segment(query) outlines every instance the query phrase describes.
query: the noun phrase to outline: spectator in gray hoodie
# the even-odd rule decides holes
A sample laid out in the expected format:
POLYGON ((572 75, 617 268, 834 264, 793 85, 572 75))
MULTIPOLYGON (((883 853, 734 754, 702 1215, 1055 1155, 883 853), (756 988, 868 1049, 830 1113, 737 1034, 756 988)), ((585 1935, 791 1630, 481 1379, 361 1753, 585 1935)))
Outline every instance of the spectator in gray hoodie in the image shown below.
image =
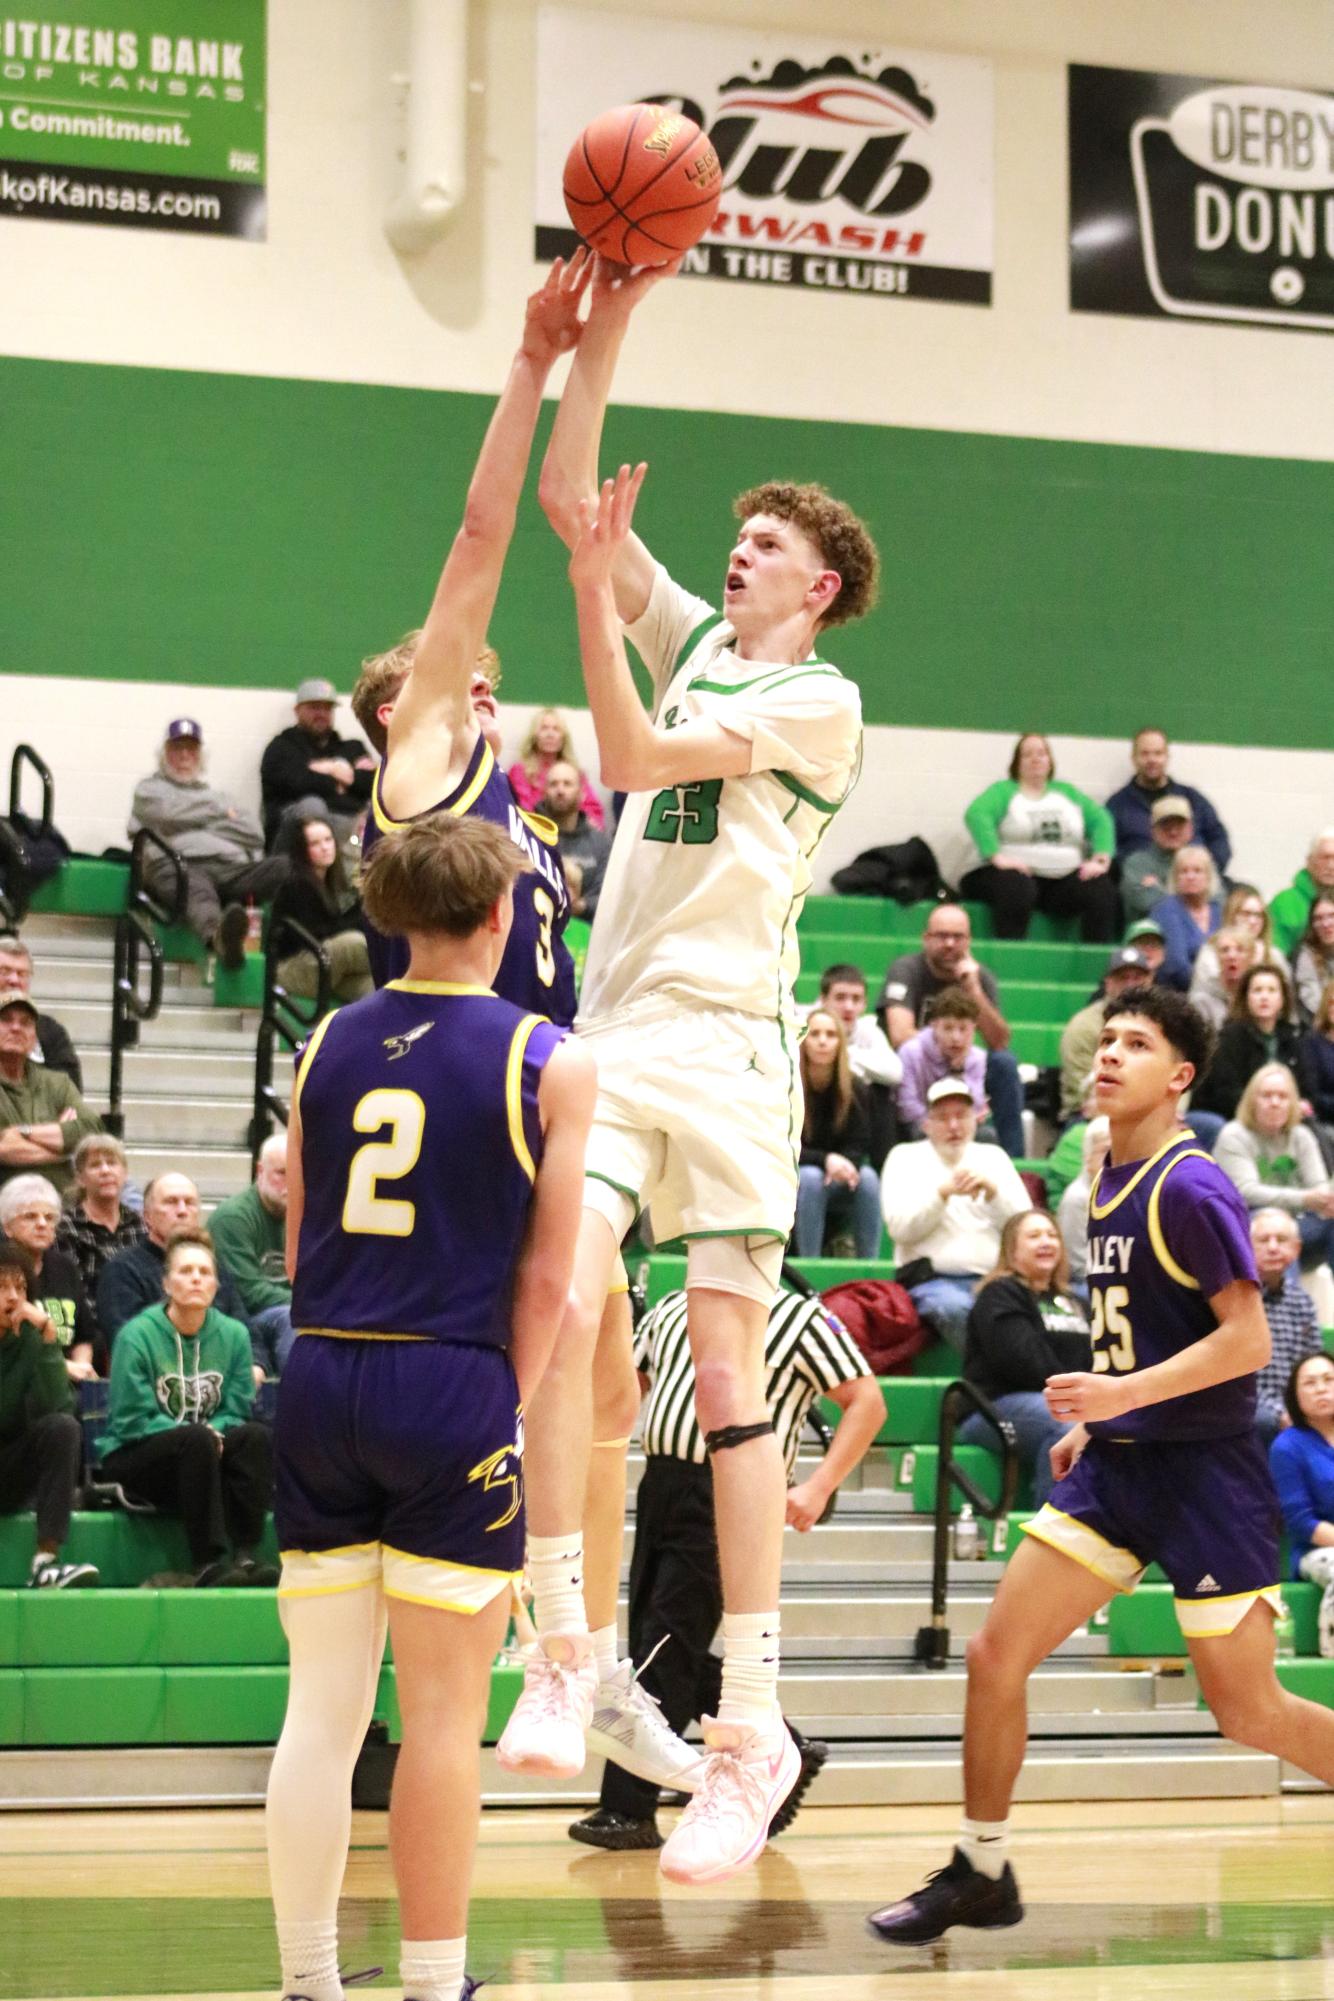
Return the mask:
MULTIPOLYGON (((145 826, 174 849, 186 867, 186 922, 230 971, 243 966, 247 928, 246 900, 267 901, 288 876, 290 865, 285 856, 265 857, 263 831, 256 815, 207 783, 204 773, 202 730, 196 721, 182 717, 168 723, 156 771, 136 786, 128 826, 131 839, 145 826)), ((174 884, 170 863, 150 851, 144 874, 153 893, 169 901, 174 884)))

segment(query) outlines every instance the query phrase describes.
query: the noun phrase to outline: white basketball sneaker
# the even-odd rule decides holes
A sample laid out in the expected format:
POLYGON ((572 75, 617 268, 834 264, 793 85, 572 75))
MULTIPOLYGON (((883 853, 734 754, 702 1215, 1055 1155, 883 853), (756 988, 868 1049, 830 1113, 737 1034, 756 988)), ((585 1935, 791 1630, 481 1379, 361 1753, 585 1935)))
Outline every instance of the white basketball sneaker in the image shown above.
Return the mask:
POLYGON ((660 1869, 669 1879, 686 1885, 718 1881, 742 1870, 755 1860, 765 1846, 770 1824, 797 1782, 801 1769, 800 1753, 781 1717, 769 1731, 704 1718, 703 1731, 706 1750, 696 1790, 660 1853, 660 1869))
POLYGON ((592 1717, 598 1672, 588 1634, 544 1636, 537 1652, 526 1663, 523 1691, 496 1748, 497 1761, 508 1770, 561 1778, 577 1776, 583 1769, 586 1755, 585 1734, 592 1717))
POLYGON ((694 1791, 703 1760, 670 1728, 655 1698, 639 1682, 633 1662, 627 1659, 597 1687, 591 1724, 585 1736, 589 1749, 643 1780, 671 1790, 694 1791))

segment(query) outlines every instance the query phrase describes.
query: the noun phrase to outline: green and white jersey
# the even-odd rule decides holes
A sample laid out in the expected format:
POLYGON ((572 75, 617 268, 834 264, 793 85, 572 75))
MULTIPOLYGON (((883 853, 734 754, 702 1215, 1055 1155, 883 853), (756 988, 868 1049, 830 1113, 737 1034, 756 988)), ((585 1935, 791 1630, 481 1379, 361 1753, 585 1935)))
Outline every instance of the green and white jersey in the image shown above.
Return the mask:
POLYGON ((802 662, 769 664, 735 657, 733 628, 710 605, 680 589, 659 566, 644 615, 626 630, 654 680, 656 720, 667 729, 701 717, 718 721, 752 745, 749 773, 629 795, 616 833, 587 957, 580 1006, 581 1021, 603 1017, 651 995, 672 994, 689 1003, 790 1020, 797 967, 796 922, 812 880, 812 862, 828 825, 857 780, 861 743, 860 692, 833 665, 813 656, 802 662))

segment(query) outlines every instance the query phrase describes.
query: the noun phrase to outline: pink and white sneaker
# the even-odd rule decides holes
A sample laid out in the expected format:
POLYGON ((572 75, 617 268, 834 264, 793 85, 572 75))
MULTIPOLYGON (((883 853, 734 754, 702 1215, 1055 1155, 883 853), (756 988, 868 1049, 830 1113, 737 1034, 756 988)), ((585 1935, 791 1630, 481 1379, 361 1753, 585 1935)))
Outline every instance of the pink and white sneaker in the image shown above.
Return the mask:
POLYGON ((588 1634, 544 1636, 537 1652, 526 1662, 523 1690, 496 1748, 497 1761, 507 1770, 560 1778, 575 1777, 583 1770, 586 1756, 585 1733, 591 1721, 599 1675, 588 1634))
POLYGON ((705 1717, 702 1721, 705 1751, 697 1788, 660 1853, 660 1871, 671 1880, 685 1885, 718 1881, 744 1869, 758 1857, 767 1840, 770 1823, 782 1807, 800 1774, 802 1759, 782 1718, 771 1731, 705 1717))

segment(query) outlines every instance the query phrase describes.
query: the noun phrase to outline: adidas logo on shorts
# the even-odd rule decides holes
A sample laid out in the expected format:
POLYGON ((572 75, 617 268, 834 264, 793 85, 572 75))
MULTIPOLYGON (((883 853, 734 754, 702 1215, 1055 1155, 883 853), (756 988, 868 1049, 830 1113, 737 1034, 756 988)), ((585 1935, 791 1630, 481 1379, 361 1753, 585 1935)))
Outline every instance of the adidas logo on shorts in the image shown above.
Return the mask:
POLYGON ((1215 1579, 1210 1574, 1206 1574, 1197 1584, 1195 1588, 1197 1593, 1217 1592, 1220 1588, 1215 1579))

